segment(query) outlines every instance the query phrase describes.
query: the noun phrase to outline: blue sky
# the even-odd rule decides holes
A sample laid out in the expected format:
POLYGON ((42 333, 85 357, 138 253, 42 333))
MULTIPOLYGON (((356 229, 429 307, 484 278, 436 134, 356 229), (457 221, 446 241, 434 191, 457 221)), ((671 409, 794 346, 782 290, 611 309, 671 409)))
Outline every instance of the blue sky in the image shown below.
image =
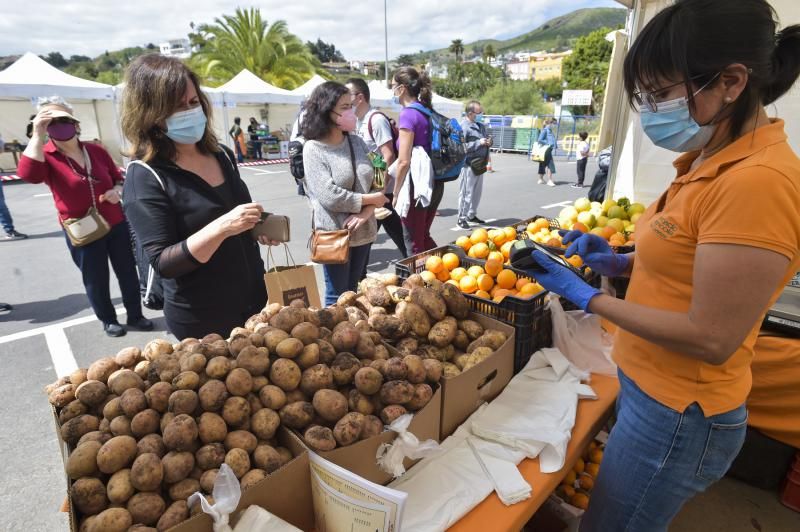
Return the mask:
MULTIPOLYGON (((321 39, 335 44, 350 59, 383 59, 383 0, 292 0, 247 2, 223 0, 172 1, 168 0, 138 0, 127 2, 100 0, 36 0, 34 10, 29 3, 10 0, 0 16, 0 56, 30 51, 41 54, 56 50, 67 56, 74 54, 95 56, 106 50, 112 50, 185 36, 190 30, 189 23, 212 22, 218 15, 233 13, 236 6, 258 5, 267 21, 286 19, 290 30, 305 40, 321 39)), ((466 42, 486 38, 508 38, 531 30, 549 19, 583 7, 621 7, 612 0, 519 0, 488 2, 484 0, 388 0, 390 56, 448 46, 452 39, 461 38, 466 42)))

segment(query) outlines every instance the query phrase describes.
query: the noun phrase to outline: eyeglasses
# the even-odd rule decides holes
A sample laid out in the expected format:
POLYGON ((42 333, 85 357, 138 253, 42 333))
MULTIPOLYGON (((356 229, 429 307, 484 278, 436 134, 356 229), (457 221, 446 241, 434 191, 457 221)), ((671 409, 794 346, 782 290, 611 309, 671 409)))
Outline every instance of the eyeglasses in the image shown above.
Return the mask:
MULTIPOLYGON (((674 87, 685 84, 685 81, 681 81, 676 83, 647 92, 643 91, 638 91, 632 94, 635 101, 639 107, 645 106, 650 112, 657 112, 658 108, 658 100, 663 100, 665 91, 674 87)), ((689 99, 693 97, 705 88, 719 76, 719 71, 706 83, 693 93, 689 99)), ((697 75, 689 78, 690 81, 703 77, 705 75, 697 75)))

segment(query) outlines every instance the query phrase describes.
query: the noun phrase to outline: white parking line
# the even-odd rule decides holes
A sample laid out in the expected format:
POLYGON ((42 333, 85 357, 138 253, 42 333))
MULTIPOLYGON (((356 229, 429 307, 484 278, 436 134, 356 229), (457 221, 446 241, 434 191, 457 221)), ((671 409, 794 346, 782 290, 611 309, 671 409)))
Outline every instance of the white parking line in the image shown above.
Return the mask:
POLYGON ((559 207, 563 207, 568 206, 573 204, 573 201, 568 200, 560 202, 539 207, 545 209, 549 209, 559 207))
POLYGON ((44 335, 57 377, 61 377, 69 374, 78 368, 77 362, 72 351, 67 337, 63 328, 50 328, 44 332, 44 335))
POLYGON ((33 197, 51 197, 52 195, 52 193, 44 193, 40 194, 34 194, 33 197))
MULTIPOLYGON (((491 218, 486 220, 485 219, 485 224, 482 225, 478 224, 471 224, 471 229, 477 229, 489 224, 492 222, 496 221, 498 219, 491 218)), ((449 229, 452 231, 464 231, 469 230, 456 226, 449 229)))
POLYGON ((257 170, 255 171, 251 171, 251 174, 256 175, 263 175, 280 174, 287 173, 287 171, 285 170, 272 171, 270 170, 257 170))

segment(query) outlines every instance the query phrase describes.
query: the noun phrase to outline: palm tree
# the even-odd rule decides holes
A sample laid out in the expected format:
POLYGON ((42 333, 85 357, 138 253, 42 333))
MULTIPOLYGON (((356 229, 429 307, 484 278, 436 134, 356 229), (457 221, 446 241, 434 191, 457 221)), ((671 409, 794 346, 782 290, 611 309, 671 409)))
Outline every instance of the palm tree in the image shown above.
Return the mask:
POLYGON ((450 52, 454 53, 456 57, 456 61, 460 62, 460 58, 464 51, 463 41, 460 39, 456 39, 451 42, 449 49, 450 52))
POLYGON ((484 48, 483 53, 483 57, 485 61, 485 62, 490 63, 489 62, 496 57, 496 52, 492 44, 487 44, 484 48))
POLYGON ((294 89, 312 77, 322 67, 304 43, 296 36, 289 32, 285 21, 279 20, 270 25, 262 19, 260 10, 253 8, 246 10, 237 7, 235 15, 224 15, 220 18, 215 18, 213 25, 203 24, 198 27, 198 32, 208 37, 207 46, 192 57, 191 62, 201 73, 206 82, 212 85, 220 84, 230 79, 244 68, 249 70, 264 80, 281 88, 294 89))

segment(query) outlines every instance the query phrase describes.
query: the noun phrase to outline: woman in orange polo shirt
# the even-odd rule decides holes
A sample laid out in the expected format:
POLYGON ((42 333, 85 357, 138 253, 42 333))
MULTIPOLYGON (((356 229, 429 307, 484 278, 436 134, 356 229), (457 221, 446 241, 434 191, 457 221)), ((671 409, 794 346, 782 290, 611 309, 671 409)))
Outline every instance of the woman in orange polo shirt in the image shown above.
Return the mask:
POLYGON ((621 388, 617 406, 617 422, 610 435, 602 466, 581 531, 664 531, 686 501, 723 477, 743 443, 747 421, 745 403, 751 384, 750 365, 761 319, 791 276, 800 268, 800 161, 788 145, 781 120, 769 119, 764 108, 790 89, 800 73, 800 26, 789 26, 776 34, 775 13, 765 0, 679 0, 656 15, 635 40, 625 60, 625 85, 631 99, 638 107, 644 131, 657 146, 685 153, 676 160, 677 178, 638 221, 636 253, 615 256, 602 238, 573 232, 564 238, 572 244, 566 255, 579 254, 592 269, 604 275, 631 275, 630 285, 624 302, 601 293, 537 251, 534 256, 547 272, 532 272, 543 286, 618 325, 613 356, 618 365, 621 388))

